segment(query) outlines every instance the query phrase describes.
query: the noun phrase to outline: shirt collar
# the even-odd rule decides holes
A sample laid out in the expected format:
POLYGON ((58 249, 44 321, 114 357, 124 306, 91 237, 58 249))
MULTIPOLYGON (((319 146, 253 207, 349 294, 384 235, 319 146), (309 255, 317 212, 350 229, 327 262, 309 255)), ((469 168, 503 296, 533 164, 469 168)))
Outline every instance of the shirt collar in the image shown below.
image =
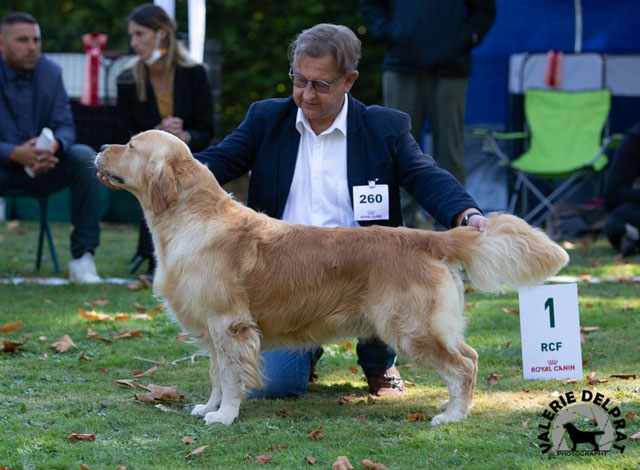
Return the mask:
MULTIPOLYGON (((345 136, 347 135, 347 124, 348 102, 347 94, 345 92, 344 99, 344 103, 340 111, 329 128, 320 134, 321 135, 329 134, 337 129, 345 136)), ((313 132, 308 120, 299 107, 298 109, 296 119, 296 128, 301 135, 305 129, 310 132, 313 132)))
POLYGON ((0 55, 0 68, 3 72, 7 79, 7 81, 15 81, 19 79, 23 79, 29 81, 30 81, 34 71, 29 71, 23 74, 17 72, 5 62, 1 53, 0 55))

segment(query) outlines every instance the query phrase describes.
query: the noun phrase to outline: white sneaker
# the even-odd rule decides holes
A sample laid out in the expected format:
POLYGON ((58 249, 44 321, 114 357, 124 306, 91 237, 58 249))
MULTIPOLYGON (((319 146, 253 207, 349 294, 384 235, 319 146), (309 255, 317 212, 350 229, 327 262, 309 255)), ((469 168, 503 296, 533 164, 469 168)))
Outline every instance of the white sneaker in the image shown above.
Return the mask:
POLYGON ((102 280, 97 273, 97 272, 93 256, 90 252, 86 252, 82 257, 73 260, 69 262, 69 277, 71 282, 85 284, 102 282, 102 280))

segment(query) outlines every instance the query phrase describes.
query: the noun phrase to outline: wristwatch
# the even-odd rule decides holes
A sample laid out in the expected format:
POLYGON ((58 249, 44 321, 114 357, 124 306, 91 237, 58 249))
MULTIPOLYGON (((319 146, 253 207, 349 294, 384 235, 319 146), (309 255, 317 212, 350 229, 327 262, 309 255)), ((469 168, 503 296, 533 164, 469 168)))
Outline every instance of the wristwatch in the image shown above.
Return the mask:
POLYGON ((483 216, 485 215, 478 211, 472 211, 468 213, 461 219, 460 226, 467 226, 470 218, 473 216, 480 215, 478 216, 483 216))

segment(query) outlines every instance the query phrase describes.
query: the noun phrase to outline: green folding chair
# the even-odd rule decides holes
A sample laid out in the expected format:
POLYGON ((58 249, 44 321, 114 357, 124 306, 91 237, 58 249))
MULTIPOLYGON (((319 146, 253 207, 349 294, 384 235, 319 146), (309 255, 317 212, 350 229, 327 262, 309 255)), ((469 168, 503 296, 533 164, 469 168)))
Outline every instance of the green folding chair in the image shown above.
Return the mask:
POLYGON ((540 202, 527 212, 528 203, 521 204, 524 208, 523 219, 534 225, 539 225, 549 216, 555 205, 571 197, 589 180, 585 176, 598 173, 609 163, 605 151, 616 143, 612 137, 602 137, 610 110, 611 94, 607 89, 583 91, 566 91, 542 89, 530 89, 525 92, 524 107, 528 132, 499 133, 481 129, 473 131, 475 135, 485 136, 490 147, 500 159, 502 164, 508 167, 516 174, 507 211, 514 213, 518 199, 526 201, 529 190, 540 202), (528 139, 528 148, 525 153, 513 160, 509 159, 498 144, 498 140, 508 140, 513 139, 528 139), (547 196, 531 180, 532 176, 547 180, 564 180, 547 196))

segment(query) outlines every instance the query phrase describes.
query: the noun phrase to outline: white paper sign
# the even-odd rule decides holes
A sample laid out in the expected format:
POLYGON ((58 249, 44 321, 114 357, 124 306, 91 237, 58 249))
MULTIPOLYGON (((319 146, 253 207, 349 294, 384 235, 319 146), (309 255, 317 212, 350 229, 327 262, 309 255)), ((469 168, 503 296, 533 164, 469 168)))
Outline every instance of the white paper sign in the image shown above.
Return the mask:
POLYGON ((564 379, 571 378, 582 379, 582 363, 578 303, 577 284, 561 284, 540 286, 520 290, 519 294, 523 368, 524 379, 564 379))
POLYGON ((384 184, 378 184, 370 183, 369 185, 357 186, 353 187, 354 220, 361 221, 389 220, 389 196, 388 185, 384 184))

